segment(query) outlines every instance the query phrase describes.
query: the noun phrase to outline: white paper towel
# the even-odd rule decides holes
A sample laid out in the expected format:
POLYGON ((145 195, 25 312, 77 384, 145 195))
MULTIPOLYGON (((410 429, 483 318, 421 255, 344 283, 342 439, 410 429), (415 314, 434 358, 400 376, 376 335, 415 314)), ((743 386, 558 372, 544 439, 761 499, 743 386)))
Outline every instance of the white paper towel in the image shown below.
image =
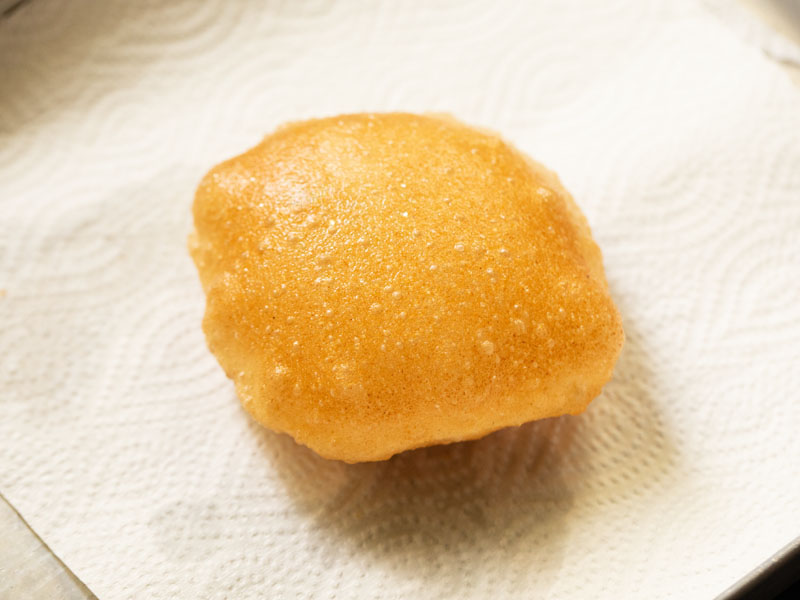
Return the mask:
POLYGON ((800 67, 800 47, 797 43, 800 35, 800 3, 796 0, 747 0, 746 4, 741 0, 703 0, 710 10, 722 19, 746 40, 760 47, 763 52, 775 60, 792 67, 800 67), (767 18, 778 26, 782 26, 782 32, 777 31, 767 23, 767 18), (755 18, 756 8, 764 18, 755 18), (792 38, 786 37, 783 32, 789 35, 794 32, 792 38))
POLYGON ((0 489, 61 558, 101 598, 577 598, 710 598, 800 532, 800 93, 780 70, 693 2, 618 0, 611 2, 272 2, 69 2, 34 0, 0 24, 0 315, 0 489), (471 123, 492 127, 559 172, 590 218, 629 337, 614 379, 586 414, 503 431, 480 441, 407 453, 385 463, 350 466, 326 460, 250 422, 205 344, 200 328, 204 300, 185 246, 193 188, 208 167, 252 145, 283 120, 356 111, 392 109, 447 111, 471 123))

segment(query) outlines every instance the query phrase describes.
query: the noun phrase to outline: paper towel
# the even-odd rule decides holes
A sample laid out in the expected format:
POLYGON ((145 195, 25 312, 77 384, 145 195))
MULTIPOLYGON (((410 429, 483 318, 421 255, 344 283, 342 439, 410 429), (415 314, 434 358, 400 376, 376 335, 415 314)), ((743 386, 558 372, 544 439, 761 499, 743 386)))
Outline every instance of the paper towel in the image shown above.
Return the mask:
POLYGON ((709 9, 736 31, 746 40, 758 46, 769 56, 775 60, 793 67, 800 67, 800 47, 797 42, 800 35, 800 4, 795 0, 747 0, 748 8, 742 0, 703 0, 709 9), (782 26, 780 33, 767 22, 767 18, 778 26, 782 26), (758 9, 764 18, 755 18, 754 9, 758 9), (787 38, 783 31, 788 35, 795 31, 794 39, 787 38))
POLYGON ((619 0, 604 2, 273 2, 61 2, 34 0, 0 23, 0 432, 0 488, 54 551, 101 598, 611 598, 710 598, 800 533, 800 265, 800 93, 779 69, 694 2, 619 0), (382 463, 350 466, 325 460, 248 420, 199 330, 204 300, 185 246, 193 188, 208 167, 254 144, 281 121, 353 111, 391 109, 443 111, 496 130, 559 172, 587 214, 603 252, 613 294, 622 312, 628 339, 613 380, 584 415, 536 423, 474 442, 414 451, 382 463))

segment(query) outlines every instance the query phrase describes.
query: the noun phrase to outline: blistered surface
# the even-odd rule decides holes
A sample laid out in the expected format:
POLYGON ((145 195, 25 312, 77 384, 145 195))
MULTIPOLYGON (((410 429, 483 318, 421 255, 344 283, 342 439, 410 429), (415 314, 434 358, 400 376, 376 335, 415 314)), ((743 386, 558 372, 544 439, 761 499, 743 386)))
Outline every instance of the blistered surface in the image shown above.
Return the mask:
POLYGON ((208 294, 208 309, 204 324, 211 348, 234 381, 246 408, 266 424, 289 433, 326 456, 350 461, 382 459, 398 451, 438 442, 473 438, 499 428, 539 418, 582 411, 609 377, 624 338, 619 317, 609 297, 599 253, 583 217, 554 175, 521 155, 495 136, 478 132, 447 118, 394 114, 345 116, 285 126, 252 150, 213 169, 200 184, 195 203, 196 232, 190 243, 208 294))

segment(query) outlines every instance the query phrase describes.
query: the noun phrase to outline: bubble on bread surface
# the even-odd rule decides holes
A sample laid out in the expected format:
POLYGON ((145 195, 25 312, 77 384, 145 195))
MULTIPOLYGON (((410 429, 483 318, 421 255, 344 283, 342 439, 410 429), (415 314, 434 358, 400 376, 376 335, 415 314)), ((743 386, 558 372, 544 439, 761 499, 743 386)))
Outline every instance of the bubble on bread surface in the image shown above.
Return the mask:
POLYGON ((246 373, 235 379, 246 409, 264 425, 286 432, 324 456, 352 462, 383 459, 408 448, 478 437, 498 428, 560 414, 581 412, 609 379, 623 339, 620 318, 608 294, 600 253, 577 206, 554 174, 494 136, 449 119, 405 114, 345 115, 286 125, 249 151, 215 167, 199 186, 194 204, 195 240, 191 248, 208 299, 204 326, 211 350, 228 373, 246 373))

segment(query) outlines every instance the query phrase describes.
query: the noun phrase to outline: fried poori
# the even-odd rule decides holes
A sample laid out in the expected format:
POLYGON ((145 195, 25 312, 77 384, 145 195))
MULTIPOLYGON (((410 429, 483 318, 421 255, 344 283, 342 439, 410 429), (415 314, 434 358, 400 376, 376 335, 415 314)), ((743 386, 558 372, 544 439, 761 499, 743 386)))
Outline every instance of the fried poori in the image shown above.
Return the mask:
POLYGON ((620 316, 609 294, 600 253, 583 214, 555 175, 495 135, 443 116, 396 113, 347 115, 286 124, 250 150, 211 169, 196 192, 190 250, 208 299, 203 325, 210 349, 234 384, 245 409, 264 426, 288 434, 323 456, 350 462, 382 460, 407 449, 477 438, 496 430, 537 419, 582 412, 610 378, 624 339, 620 316))

